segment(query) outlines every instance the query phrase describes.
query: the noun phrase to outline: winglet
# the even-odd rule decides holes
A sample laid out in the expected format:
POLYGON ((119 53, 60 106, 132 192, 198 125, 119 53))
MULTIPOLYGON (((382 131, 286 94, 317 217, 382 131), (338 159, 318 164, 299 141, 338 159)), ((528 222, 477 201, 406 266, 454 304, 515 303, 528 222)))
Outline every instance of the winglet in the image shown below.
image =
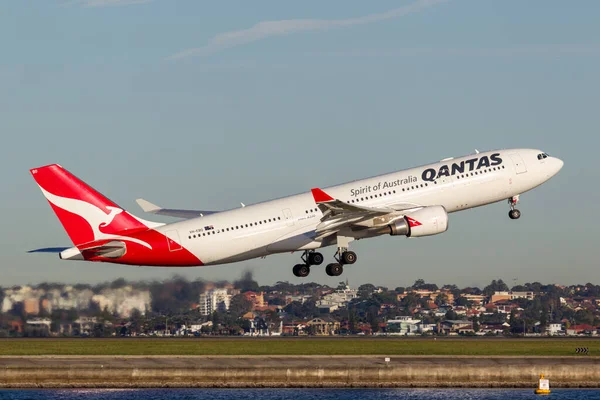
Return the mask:
POLYGON ((136 199, 137 204, 141 207, 144 212, 150 213, 154 213, 157 211, 161 210, 162 208, 152 203, 151 203, 146 200, 139 198, 141 199, 136 199))
POLYGON ((320 189, 318 188, 312 188, 311 191, 314 199, 317 204, 322 203, 333 201, 335 200, 335 199, 320 189))

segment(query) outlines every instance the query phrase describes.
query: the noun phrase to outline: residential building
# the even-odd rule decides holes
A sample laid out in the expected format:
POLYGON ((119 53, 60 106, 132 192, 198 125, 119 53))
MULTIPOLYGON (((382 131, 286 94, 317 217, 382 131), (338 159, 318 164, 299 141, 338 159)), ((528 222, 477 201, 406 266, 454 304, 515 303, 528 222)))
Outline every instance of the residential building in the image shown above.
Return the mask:
POLYGON ((455 334, 462 334, 470 332, 474 332, 473 327, 473 322, 468 320, 447 320, 442 322, 441 329, 442 333, 450 335, 455 334))
POLYGON ((546 330, 545 333, 549 335, 558 335, 565 334, 565 332, 562 327, 562 323, 551 323, 546 326, 546 330))
POLYGON ((285 298, 285 303, 287 304, 291 303, 295 301, 300 303, 303 304, 307 301, 311 299, 312 295, 286 295, 285 298))
POLYGON ((586 324, 581 324, 577 325, 574 325, 566 329, 566 334, 570 336, 577 335, 593 335, 597 334, 597 329, 594 327, 590 325, 586 324))
POLYGON ((422 321, 408 316, 398 316, 394 319, 386 321, 386 332, 398 334, 403 335, 412 335, 416 334, 421 333, 419 327, 422 321))
POLYGON ((335 291, 326 295, 320 300, 315 304, 319 307, 337 306, 339 308, 343 308, 347 306, 352 300, 358 297, 358 292, 356 289, 352 289, 347 285, 342 289, 335 290, 335 291))
POLYGON ((501 301, 513 300, 519 298, 524 298, 528 300, 533 300, 535 297, 535 293, 530 291, 531 292, 524 292, 502 291, 496 291, 491 297, 491 302, 494 303, 501 301))
POLYGON ((226 312, 229 310, 231 298, 232 296, 228 293, 227 289, 213 289, 200 295, 199 299, 199 303, 198 307, 200 314, 205 316, 210 315, 215 311, 220 312, 226 312))
POLYGON ((306 323, 308 331, 316 335, 333 335, 338 333, 340 329, 340 323, 332 318, 326 317, 319 317, 311 320, 306 323))
POLYGON ((262 308, 260 307, 264 307, 269 304, 267 304, 264 299, 264 294, 263 292, 257 293, 250 291, 243 293, 247 300, 251 301, 253 306, 253 309, 257 307, 262 308))
POLYGON ((465 294, 461 294, 460 297, 463 297, 474 304, 479 305, 483 304, 486 300, 488 296, 483 295, 465 294))

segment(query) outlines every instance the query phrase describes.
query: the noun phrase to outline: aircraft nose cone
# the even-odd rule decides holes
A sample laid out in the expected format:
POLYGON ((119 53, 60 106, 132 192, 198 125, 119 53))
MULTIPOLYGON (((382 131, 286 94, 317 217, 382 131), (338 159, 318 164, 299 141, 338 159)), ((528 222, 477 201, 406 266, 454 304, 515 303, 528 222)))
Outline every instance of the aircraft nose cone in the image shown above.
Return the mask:
POLYGON ((553 162, 552 164, 553 168, 552 175, 554 175, 558 173, 562 168, 564 164, 565 163, 561 160, 557 158, 553 158, 553 162))

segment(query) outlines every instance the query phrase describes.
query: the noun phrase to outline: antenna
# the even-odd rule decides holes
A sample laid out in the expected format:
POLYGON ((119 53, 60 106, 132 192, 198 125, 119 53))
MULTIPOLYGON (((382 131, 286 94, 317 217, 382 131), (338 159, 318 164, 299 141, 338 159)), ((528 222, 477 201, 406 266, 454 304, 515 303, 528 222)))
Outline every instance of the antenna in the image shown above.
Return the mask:
POLYGON ((480 153, 478 149, 475 149, 475 153, 478 154, 480 153))

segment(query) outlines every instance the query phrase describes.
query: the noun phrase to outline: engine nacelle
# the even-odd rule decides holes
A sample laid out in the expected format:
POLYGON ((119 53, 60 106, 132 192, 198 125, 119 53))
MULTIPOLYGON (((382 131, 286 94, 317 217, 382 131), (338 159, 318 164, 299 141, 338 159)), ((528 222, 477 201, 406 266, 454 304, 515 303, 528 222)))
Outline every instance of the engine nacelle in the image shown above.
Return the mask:
POLYGON ((416 237, 433 235, 445 232, 448 228, 448 215, 446 209, 442 206, 428 206, 430 207, 425 207, 405 217, 410 226, 410 231, 407 236, 412 237, 416 237))
POLYGON ((432 206, 425 207, 401 218, 386 226, 385 232, 393 236, 400 235, 404 235, 408 237, 417 237, 433 235, 445 232, 448 228, 448 214, 443 206, 432 206))

